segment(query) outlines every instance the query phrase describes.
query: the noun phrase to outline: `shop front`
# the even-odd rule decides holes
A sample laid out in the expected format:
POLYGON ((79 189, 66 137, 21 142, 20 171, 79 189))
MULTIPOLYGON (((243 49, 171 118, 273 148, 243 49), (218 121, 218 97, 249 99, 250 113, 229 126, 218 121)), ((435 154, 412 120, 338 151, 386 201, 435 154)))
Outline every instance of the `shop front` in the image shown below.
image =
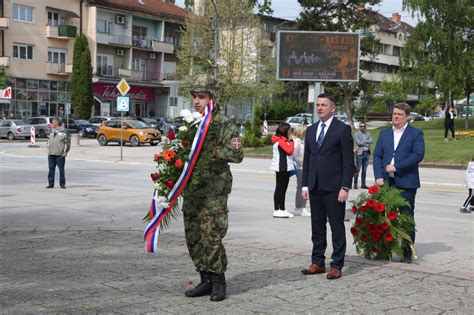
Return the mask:
MULTIPOLYGON (((108 83, 98 82, 93 85, 95 104, 94 116, 120 116, 120 112, 117 109, 117 105, 116 103, 117 97, 121 96, 114 83, 108 83)), ((150 111, 155 111, 155 93, 153 87, 133 85, 131 83, 130 89, 126 96, 130 97, 130 111, 123 114, 129 116, 144 117, 148 116, 150 111)))

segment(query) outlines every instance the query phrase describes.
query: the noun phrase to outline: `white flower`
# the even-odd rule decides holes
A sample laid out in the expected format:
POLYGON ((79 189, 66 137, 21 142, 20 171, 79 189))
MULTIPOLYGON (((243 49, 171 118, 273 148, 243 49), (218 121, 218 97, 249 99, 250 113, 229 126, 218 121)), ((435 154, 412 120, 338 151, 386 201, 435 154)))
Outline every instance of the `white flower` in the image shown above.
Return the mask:
POLYGON ((191 116, 192 115, 191 111, 187 109, 184 109, 180 111, 180 116, 183 117, 191 116))
POLYGON ((167 198, 162 196, 157 196, 155 197, 156 207, 159 209, 168 208, 169 204, 167 201, 167 198))
POLYGON ((198 112, 193 112, 192 115, 193 119, 197 121, 203 120, 202 119, 202 114, 198 112))
POLYGON ((188 130, 188 128, 187 127, 183 125, 184 126, 179 127, 179 131, 183 132, 187 132, 188 130))

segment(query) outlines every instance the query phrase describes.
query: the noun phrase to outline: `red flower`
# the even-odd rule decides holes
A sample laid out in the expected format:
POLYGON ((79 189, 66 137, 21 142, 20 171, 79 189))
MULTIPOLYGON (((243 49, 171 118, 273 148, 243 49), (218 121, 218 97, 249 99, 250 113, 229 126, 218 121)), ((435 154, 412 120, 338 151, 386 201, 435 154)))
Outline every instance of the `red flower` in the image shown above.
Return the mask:
POLYGON ((391 211, 387 213, 387 218, 390 220, 394 220, 396 219, 398 215, 397 212, 393 211, 391 211))
POLYGON ((357 209, 355 205, 351 207, 353 208, 351 210, 353 214, 354 212, 354 215, 357 211, 357 209))
POLYGON ((375 246, 372 250, 372 252, 374 252, 376 254, 380 252, 381 251, 377 248, 375 246))
POLYGON ((379 226, 381 226, 383 230, 387 230, 389 228, 389 224, 386 222, 383 223, 379 226))
POLYGON ((364 221, 363 218, 359 217, 357 217, 355 221, 356 225, 360 225, 359 226, 363 224, 364 221))
POLYGON ((366 242, 367 242, 368 239, 366 235, 364 233, 361 237, 361 241, 366 242))
POLYGON ((374 242, 378 242, 380 239, 380 235, 376 234, 372 234, 372 238, 374 242))
POLYGON ((367 207, 371 208, 375 206, 376 203, 374 199, 370 198, 369 198, 366 203, 367 205, 367 207))
POLYGON ((374 194, 378 192, 379 188, 377 185, 372 185, 374 186, 370 186, 368 190, 369 195, 370 194, 374 194))
POLYGON ((357 233, 357 229, 355 227, 351 227, 350 231, 353 236, 354 234, 354 237, 357 233))
POLYGON ((154 154, 154 160, 158 160, 161 159, 161 155, 159 154, 154 154))
POLYGON ((175 156, 176 153, 175 152, 170 150, 167 150, 163 152, 164 158, 164 160, 168 162, 172 160, 175 156))
POLYGON ((182 142, 182 146, 185 147, 185 148, 190 146, 192 144, 187 140, 183 140, 182 142))
POLYGON ((165 183, 167 187, 171 189, 173 188, 175 183, 174 182, 172 179, 168 179, 165 183))
POLYGON ((384 239, 388 242, 392 242, 393 241, 393 237, 392 233, 388 232, 387 231, 384 235, 384 239))
POLYGON ((181 169, 183 166, 183 161, 180 159, 178 159, 175 163, 175 167, 179 169, 181 169))
POLYGON ((384 231, 383 227, 380 225, 379 225, 376 230, 378 234, 382 234, 384 231))
POLYGON ((175 139, 176 135, 175 132, 174 132, 170 130, 169 132, 168 130, 167 137, 170 141, 171 140, 175 139))
POLYGON ((366 211, 367 210, 367 206, 365 205, 361 205, 359 208, 360 211, 366 211))
POLYGON ((373 223, 367 223, 366 225, 370 232, 374 232, 375 231, 375 227, 373 223))
POLYGON ((150 174, 152 181, 156 181, 159 177, 159 174, 156 172, 150 174))
POLYGON ((380 213, 384 211, 385 211, 385 205, 382 203, 377 203, 375 206, 375 211, 380 213))

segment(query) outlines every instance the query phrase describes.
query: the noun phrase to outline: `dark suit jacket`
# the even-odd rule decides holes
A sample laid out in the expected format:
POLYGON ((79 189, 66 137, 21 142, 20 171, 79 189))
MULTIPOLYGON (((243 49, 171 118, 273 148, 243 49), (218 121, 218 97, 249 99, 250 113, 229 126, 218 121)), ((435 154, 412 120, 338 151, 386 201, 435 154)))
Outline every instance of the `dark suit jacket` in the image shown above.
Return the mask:
POLYGON ((343 187, 351 188, 354 169, 353 140, 350 127, 334 117, 326 133, 322 144, 319 148, 316 141, 316 134, 319 123, 313 125, 308 128, 306 132, 303 166, 302 179, 302 187, 308 187, 309 191, 313 190, 318 183, 319 189, 323 191, 330 192, 338 191, 343 187))
POLYGON ((375 147, 373 158, 373 164, 375 179, 383 178, 388 181, 389 175, 385 170, 386 165, 390 164, 393 156, 394 158, 394 164, 397 171, 394 178, 396 187, 401 188, 412 189, 420 187, 419 173, 418 166, 424 157, 425 147, 423 133, 421 130, 408 125, 401 138, 396 150, 394 150, 394 137, 392 128, 388 128, 381 131, 375 147))

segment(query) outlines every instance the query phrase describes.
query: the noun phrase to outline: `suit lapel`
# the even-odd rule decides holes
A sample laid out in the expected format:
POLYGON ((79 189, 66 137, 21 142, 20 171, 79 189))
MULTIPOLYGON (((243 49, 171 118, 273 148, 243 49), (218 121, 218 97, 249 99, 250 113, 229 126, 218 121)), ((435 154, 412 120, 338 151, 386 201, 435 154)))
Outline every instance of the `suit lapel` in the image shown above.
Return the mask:
MULTIPOLYGON (((408 134, 411 130, 410 131, 411 126, 409 125, 407 125, 407 126, 401 137, 397 147, 397 149, 401 146, 406 138, 407 138, 408 134)), ((392 134, 393 135, 393 131, 392 134)), ((393 140, 393 136, 392 137, 393 140)))
POLYGON ((321 146, 319 146, 319 151, 321 151, 327 141, 328 137, 332 135, 334 132, 336 128, 336 124, 338 123, 337 119, 334 117, 328 129, 327 129, 322 142, 321 146))
POLYGON ((316 152, 318 151, 318 147, 316 141, 316 136, 318 128, 319 122, 310 127, 307 132, 308 132, 310 136, 309 141, 310 141, 309 143, 311 147, 312 151, 316 152), (316 128, 311 128, 314 126, 316 128))

